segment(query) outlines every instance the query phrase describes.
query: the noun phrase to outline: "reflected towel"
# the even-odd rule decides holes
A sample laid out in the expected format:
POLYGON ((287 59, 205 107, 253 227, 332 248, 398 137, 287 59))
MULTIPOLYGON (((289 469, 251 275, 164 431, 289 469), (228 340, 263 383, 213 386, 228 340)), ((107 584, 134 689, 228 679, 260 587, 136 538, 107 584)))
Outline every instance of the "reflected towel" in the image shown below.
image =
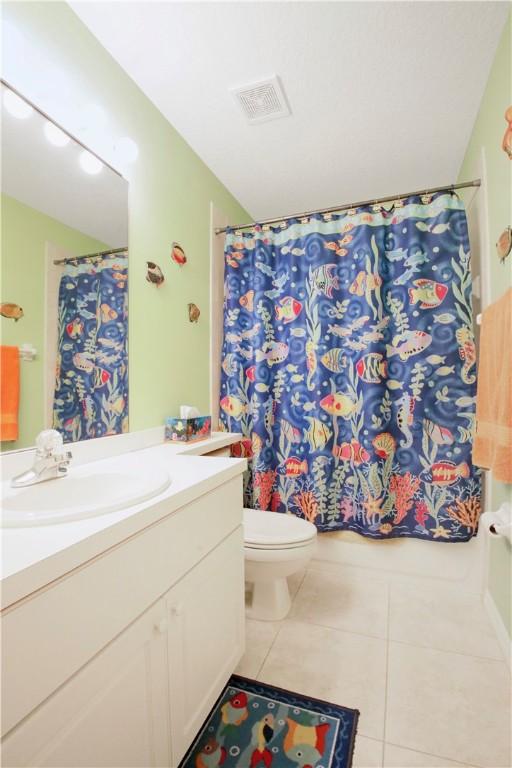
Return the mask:
POLYGON ((477 392, 476 417, 477 422, 473 453, 473 464, 492 471, 494 479, 508 483, 512 483, 512 287, 496 302, 490 305, 482 314, 477 392))
POLYGON ((14 441, 18 439, 18 415, 20 392, 20 376, 19 353, 18 347, 12 346, 0 346, 0 441, 14 441))

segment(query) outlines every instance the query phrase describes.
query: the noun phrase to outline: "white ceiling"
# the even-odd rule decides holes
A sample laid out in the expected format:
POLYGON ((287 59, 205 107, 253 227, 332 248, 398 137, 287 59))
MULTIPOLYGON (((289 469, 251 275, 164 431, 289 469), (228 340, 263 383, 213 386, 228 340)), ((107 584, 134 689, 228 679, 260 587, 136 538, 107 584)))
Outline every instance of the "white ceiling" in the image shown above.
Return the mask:
POLYGON ((508 2, 206 2, 70 2, 73 10, 249 212, 258 219, 453 182, 457 177, 502 29, 510 7, 508 2), (228 89, 263 79, 275 73, 281 78, 292 112, 291 117, 249 126, 228 89))
MULTIPOLYGON (((64 147, 53 146, 46 139, 43 128, 47 120, 35 111, 25 119, 19 119, 11 115, 2 103, 1 120, 2 173, 1 184, 2 192, 39 211, 75 229, 112 247, 124 247, 128 241, 128 182, 106 166, 98 175, 90 175, 84 172, 78 163, 82 147, 73 141, 64 147)), ((2 97, 5 90, 3 86, 0 91, 2 97)))

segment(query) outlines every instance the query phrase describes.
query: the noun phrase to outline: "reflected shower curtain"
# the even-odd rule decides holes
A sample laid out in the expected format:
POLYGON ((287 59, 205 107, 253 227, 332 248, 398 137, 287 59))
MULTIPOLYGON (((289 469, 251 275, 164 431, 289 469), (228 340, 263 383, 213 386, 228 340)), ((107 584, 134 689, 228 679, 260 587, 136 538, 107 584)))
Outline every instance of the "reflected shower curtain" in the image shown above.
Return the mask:
POLYGON ((57 369, 53 411, 53 427, 61 432, 66 442, 117 434, 128 431, 128 364, 127 351, 128 311, 128 255, 121 253, 95 260, 76 261, 65 266, 59 288, 57 369))
POLYGON ((476 533, 480 506, 480 475, 471 460, 475 407, 476 360, 472 325, 470 255, 464 206, 454 193, 408 198, 387 209, 380 206, 361 207, 341 215, 317 215, 243 233, 229 231, 226 238, 224 337, 220 404, 223 429, 243 432, 244 439, 234 452, 249 457, 245 504, 249 507, 292 513, 315 523, 320 531, 351 530, 373 538, 413 537, 441 541, 466 541, 476 533))

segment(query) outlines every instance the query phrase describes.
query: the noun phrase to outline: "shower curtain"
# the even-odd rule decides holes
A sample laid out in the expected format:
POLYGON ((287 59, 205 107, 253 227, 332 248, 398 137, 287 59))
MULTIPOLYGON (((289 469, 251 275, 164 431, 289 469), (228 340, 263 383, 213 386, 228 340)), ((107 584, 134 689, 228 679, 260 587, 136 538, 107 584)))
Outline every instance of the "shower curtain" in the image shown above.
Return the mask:
POLYGON ((53 427, 62 433, 65 442, 94 438, 128 431, 127 299, 128 255, 121 253, 95 260, 78 261, 66 264, 59 287, 57 368, 53 410, 53 427))
POLYGON ((466 541, 476 533, 480 508, 480 475, 471 460, 475 407, 476 360, 472 324, 470 254, 464 205, 453 192, 428 197, 411 197, 386 208, 379 206, 361 207, 341 215, 317 215, 247 232, 227 231, 225 255, 225 299, 220 408, 222 428, 245 435, 234 453, 250 459, 245 488, 246 506, 294 514, 313 522, 320 531, 351 530, 372 538, 412 537, 449 542, 466 541))

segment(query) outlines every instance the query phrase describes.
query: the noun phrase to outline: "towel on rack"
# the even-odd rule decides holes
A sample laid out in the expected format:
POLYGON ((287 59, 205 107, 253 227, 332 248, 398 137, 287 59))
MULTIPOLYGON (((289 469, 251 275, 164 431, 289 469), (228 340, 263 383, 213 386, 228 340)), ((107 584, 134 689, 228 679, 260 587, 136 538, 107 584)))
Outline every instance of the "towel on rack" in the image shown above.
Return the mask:
POLYGON ((1 345, 0 350, 0 441, 14 441, 18 439, 18 415, 20 392, 20 375, 19 352, 18 347, 1 345))
POLYGON ((476 413, 476 432, 473 450, 473 464, 492 471, 494 479, 508 483, 512 483, 512 287, 501 298, 483 311, 482 316, 478 373, 476 413))

